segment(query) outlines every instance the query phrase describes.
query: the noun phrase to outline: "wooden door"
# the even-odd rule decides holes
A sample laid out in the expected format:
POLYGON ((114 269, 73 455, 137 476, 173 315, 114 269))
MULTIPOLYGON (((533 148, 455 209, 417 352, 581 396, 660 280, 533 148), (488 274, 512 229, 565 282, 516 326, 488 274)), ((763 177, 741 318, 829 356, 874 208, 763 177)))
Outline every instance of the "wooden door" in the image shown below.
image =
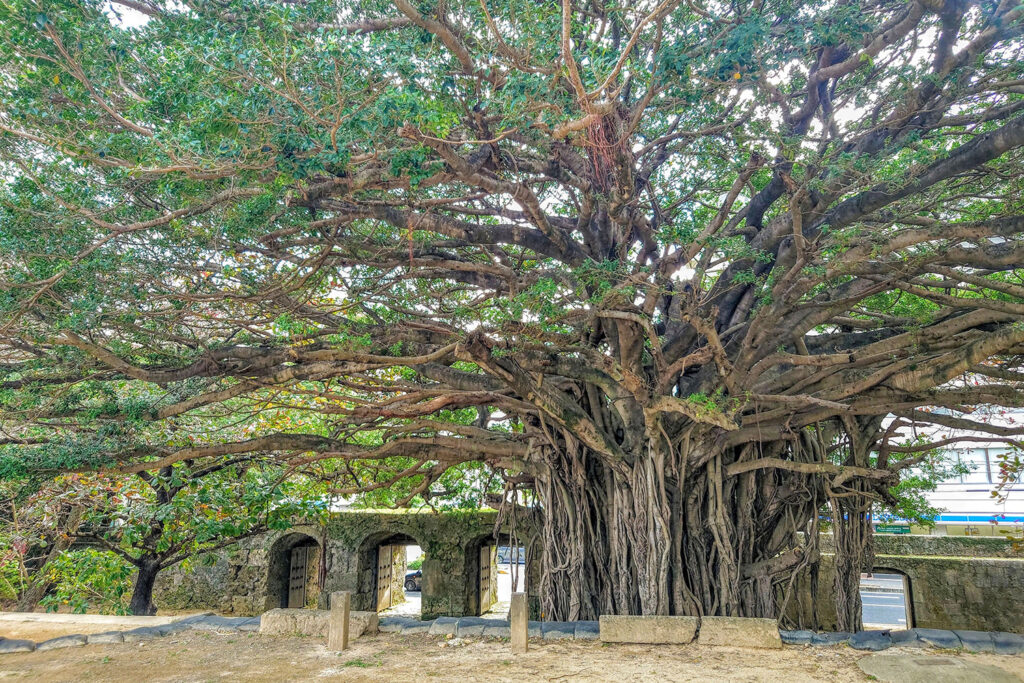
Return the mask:
POLYGON ((495 597, 492 588, 492 573, 494 569, 493 565, 496 558, 496 546, 485 545, 481 547, 479 559, 480 565, 479 602, 481 614, 485 613, 495 601, 495 597))
POLYGON ((392 606, 392 588, 393 554, 392 546, 380 546, 378 551, 377 568, 377 611, 382 611, 388 609, 392 606))
POLYGON ((305 607, 306 595, 307 565, 309 547, 296 547, 291 550, 290 562, 288 600, 287 607, 292 608, 301 608, 305 607))

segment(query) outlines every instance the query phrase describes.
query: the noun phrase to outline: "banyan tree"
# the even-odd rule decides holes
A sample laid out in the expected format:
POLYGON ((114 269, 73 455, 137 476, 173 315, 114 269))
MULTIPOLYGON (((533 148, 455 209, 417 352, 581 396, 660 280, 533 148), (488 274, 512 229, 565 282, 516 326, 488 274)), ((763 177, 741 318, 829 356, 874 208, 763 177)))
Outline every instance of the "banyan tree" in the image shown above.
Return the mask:
POLYGON ((966 428, 1015 447, 1023 429, 971 416, 1021 405, 1024 392, 1024 6, 1013 0, 708 1, 448 0, 9 0, 0 11, 0 476, 10 479, 95 470, 122 473, 271 454, 298 475, 328 481, 338 492, 401 490, 394 504, 437 495, 473 467, 503 483, 505 506, 528 502, 544 516, 540 547, 544 612, 551 619, 595 618, 599 613, 782 616, 796 575, 815 568, 823 526, 835 533, 839 626, 859 626, 858 576, 871 562, 870 511, 896 505, 899 478, 928 460, 936 444, 912 437, 919 426, 937 425, 940 446, 966 428))

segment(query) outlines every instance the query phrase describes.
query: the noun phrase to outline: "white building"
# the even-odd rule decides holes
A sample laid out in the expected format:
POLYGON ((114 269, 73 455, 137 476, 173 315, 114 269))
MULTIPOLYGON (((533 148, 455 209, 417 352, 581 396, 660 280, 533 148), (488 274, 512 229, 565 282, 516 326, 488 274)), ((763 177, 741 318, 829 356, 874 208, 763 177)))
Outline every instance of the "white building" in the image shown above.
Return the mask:
MULTIPOLYGON (((967 535, 1000 536, 1002 531, 1011 531, 1019 535, 1024 529, 1024 482, 1018 473, 1015 481, 1004 483, 999 457, 1019 454, 1011 444, 991 441, 983 433, 959 431, 948 428, 929 426, 907 436, 923 436, 935 440, 951 437, 977 437, 977 440, 965 439, 942 449, 951 463, 960 463, 967 472, 955 475, 939 484, 936 490, 925 494, 930 504, 941 511, 933 528, 913 526, 912 532, 935 535, 967 535), (1003 483, 997 494, 992 494, 1003 483)), ((1007 427, 1024 427, 1024 411, 999 410, 979 410, 972 414, 955 416, 1007 427)), ((894 525, 880 524, 880 531, 893 530, 902 531, 907 525, 898 522, 894 525)))

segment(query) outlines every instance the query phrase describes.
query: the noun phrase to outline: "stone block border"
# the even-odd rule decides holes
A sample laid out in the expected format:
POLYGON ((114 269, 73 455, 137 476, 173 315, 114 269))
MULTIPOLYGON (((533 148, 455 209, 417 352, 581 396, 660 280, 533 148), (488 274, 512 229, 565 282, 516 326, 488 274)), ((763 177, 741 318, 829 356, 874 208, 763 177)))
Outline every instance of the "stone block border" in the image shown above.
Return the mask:
MULTIPOLYGON (((472 637, 506 639, 510 638, 509 621, 501 618, 471 617, 440 617, 436 619, 423 621, 411 617, 387 616, 379 619, 378 630, 383 633, 395 633, 403 635, 419 635, 426 634, 436 636, 465 638, 472 637)), ((528 637, 552 641, 557 640, 597 640, 599 632, 598 621, 548 622, 528 621, 528 637)))
POLYGON ((868 630, 855 633, 817 633, 805 630, 780 630, 782 643, 815 647, 828 647, 845 644, 854 649, 874 651, 886 650, 890 647, 909 647, 982 652, 1009 655, 1024 654, 1024 635, 1013 633, 915 628, 907 630, 868 630))
MULTIPOLYGON (((782 644, 810 647, 832 647, 845 644, 854 649, 876 651, 894 647, 935 648, 1010 655, 1024 654, 1024 634, 960 630, 911 629, 899 631, 870 630, 853 633, 818 633, 807 630, 779 630, 782 644)), ((38 643, 27 640, 0 638, 0 654, 50 650, 94 644, 144 641, 175 634, 188 630, 201 630, 227 632, 257 632, 261 617, 226 617, 205 613, 184 618, 169 624, 86 635, 76 634, 62 636, 38 643)), ((387 616, 379 619, 379 632, 409 635, 429 635, 453 637, 509 638, 509 627, 506 619, 473 617, 445 617, 424 621, 407 617, 387 616)), ((597 641, 600 633, 598 621, 553 622, 530 621, 528 636, 548 641, 561 640, 597 641)))
POLYGON ((0 638, 0 654, 20 652, 43 651, 82 646, 89 644, 129 643, 150 640, 189 630, 252 632, 259 630, 260 617, 221 617, 208 612, 191 616, 166 624, 151 626, 143 626, 122 631, 110 631, 88 635, 74 634, 61 636, 37 643, 29 640, 0 638))

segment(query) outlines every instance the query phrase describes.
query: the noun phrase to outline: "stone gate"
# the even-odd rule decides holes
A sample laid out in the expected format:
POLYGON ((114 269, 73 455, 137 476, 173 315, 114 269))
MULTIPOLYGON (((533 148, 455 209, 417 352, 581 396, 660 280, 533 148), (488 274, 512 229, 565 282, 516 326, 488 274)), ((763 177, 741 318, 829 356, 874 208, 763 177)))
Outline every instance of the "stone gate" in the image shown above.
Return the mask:
MULTIPOLYGON (((431 512, 355 510, 333 513, 323 525, 301 525, 247 539, 190 567, 165 570, 158 581, 154 598, 160 607, 180 609, 209 609, 241 615, 255 615, 276 607, 328 607, 326 598, 332 591, 347 590, 353 593, 352 609, 373 611, 388 604, 386 592, 402 593, 405 570, 404 553, 387 554, 391 548, 416 544, 423 550, 421 619, 431 619, 440 616, 472 616, 487 612, 495 594, 494 547, 509 544, 513 530, 506 524, 496 530, 496 511, 453 511, 436 514, 431 512)), ((536 526, 520 519, 515 534, 518 545, 526 547, 526 587, 533 616, 539 616, 536 526)))

